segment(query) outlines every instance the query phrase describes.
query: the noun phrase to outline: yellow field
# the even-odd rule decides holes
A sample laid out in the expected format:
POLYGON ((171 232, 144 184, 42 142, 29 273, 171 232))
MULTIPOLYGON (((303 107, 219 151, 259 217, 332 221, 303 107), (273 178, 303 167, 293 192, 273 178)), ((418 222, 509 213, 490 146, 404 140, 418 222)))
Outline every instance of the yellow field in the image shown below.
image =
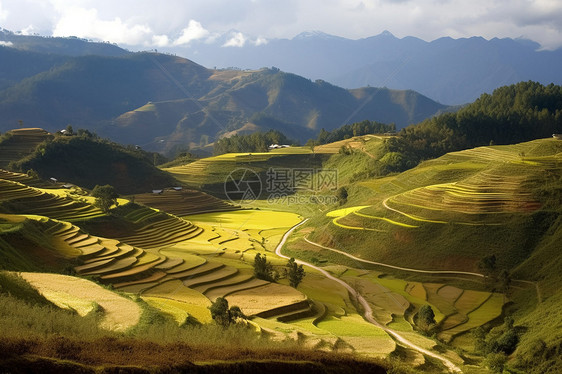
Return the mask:
POLYGON ((183 218, 187 219, 197 225, 200 222, 214 225, 220 227, 226 227, 239 230, 258 229, 262 230, 274 228, 289 228, 295 225, 301 221, 301 217, 295 213, 260 210, 241 210, 237 211, 209 213, 185 216, 183 218))
POLYGON ((272 283, 262 286, 237 292, 227 295, 226 298, 231 306, 236 305, 247 315, 254 315, 272 309, 280 307, 287 306, 306 300, 306 297, 300 292, 291 287, 279 284, 272 283))
POLYGON ((177 309, 183 310, 188 314, 195 318, 202 323, 209 323, 212 321, 209 309, 208 308, 211 304, 210 300, 201 293, 184 286, 181 280, 171 280, 156 286, 143 292, 141 298, 151 300, 152 305, 167 313, 174 315, 174 317, 179 317, 177 309), (171 314, 171 310, 177 310, 171 314))
POLYGON ((342 217, 354 212, 362 209, 367 207, 369 206, 356 206, 354 207, 344 208, 328 212, 326 215, 328 217, 333 217, 337 218, 338 217, 342 217))
POLYGON ((106 329, 118 331, 124 331, 136 325, 139 321, 141 314, 141 309, 137 303, 125 297, 121 296, 90 281, 75 277, 57 274, 37 273, 21 273, 22 277, 48 299, 56 305, 62 308, 75 310, 81 315, 85 315, 91 311, 96 303, 100 306, 104 316, 101 322, 100 326, 106 329))

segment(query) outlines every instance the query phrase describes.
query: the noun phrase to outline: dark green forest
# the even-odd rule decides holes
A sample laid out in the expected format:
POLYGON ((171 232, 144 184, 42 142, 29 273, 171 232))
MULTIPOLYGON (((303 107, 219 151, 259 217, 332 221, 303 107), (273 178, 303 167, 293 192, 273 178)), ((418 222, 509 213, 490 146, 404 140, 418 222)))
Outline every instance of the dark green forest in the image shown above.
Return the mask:
POLYGON ((225 153, 264 152, 268 152, 268 146, 272 144, 294 144, 295 142, 289 139, 282 133, 276 130, 270 130, 266 132, 257 132, 245 135, 236 135, 226 138, 222 138, 214 143, 214 152, 216 156, 225 153))
POLYGON ((341 127, 331 131, 327 131, 322 129, 315 140, 311 140, 316 145, 326 144, 350 138, 354 136, 360 136, 370 134, 395 133, 396 129, 395 124, 387 124, 375 121, 365 120, 363 121, 344 125, 341 127))

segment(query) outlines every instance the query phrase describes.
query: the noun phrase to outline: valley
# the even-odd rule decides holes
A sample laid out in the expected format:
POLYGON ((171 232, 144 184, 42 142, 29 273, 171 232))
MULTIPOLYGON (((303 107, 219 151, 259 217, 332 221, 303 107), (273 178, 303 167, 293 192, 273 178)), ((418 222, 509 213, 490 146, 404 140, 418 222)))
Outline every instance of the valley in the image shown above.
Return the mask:
MULTIPOLYGON (((559 170, 562 143, 554 139, 541 139, 509 146, 491 146, 450 153, 402 173, 354 182, 359 171, 378 155, 388 136, 367 135, 312 148, 294 147, 262 153, 225 154, 164 170, 185 187, 169 186, 156 192, 121 196, 107 213, 100 210, 86 190, 73 185, 70 189, 21 173, 2 171, 0 187, 0 214, 3 276, 20 277, 54 306, 95 321, 102 334, 138 334, 159 325, 173 331, 215 324, 210 307, 219 297, 238 307, 244 315, 242 330, 271 342, 263 345, 294 344, 315 363, 314 352, 330 352, 368 362, 428 372, 485 372, 477 329, 501 329, 507 314, 517 322, 548 307, 545 301, 559 296, 551 284, 560 281, 554 275, 538 280, 531 270, 542 254, 525 255, 525 248, 532 244, 541 247, 544 240, 534 226, 545 221, 552 206, 538 192, 559 170), (312 197, 336 193, 328 184, 316 191, 297 190, 288 195, 306 203, 293 204, 263 196, 255 201, 229 201, 224 178, 239 168, 251 169, 264 181, 271 169, 293 170, 303 164, 314 170, 313 180, 319 179, 323 169, 338 169, 338 184, 345 184, 350 191, 344 203, 318 205, 312 197), (283 271, 289 256, 305 267, 306 276, 295 289, 283 271), (256 254, 266 255, 277 280, 258 279, 253 268, 256 254), (497 256, 497 265, 511 269, 508 283, 502 282, 500 274, 479 266, 490 252, 497 256), (435 315, 431 326, 420 323, 419 310, 429 306, 435 315), (478 237, 482 245, 466 242, 469 237, 478 237), (356 161, 349 169, 349 157, 356 161), (201 192, 205 190, 226 200, 201 192)), ((6 336, 16 340, 16 330, 5 329, 6 336)))

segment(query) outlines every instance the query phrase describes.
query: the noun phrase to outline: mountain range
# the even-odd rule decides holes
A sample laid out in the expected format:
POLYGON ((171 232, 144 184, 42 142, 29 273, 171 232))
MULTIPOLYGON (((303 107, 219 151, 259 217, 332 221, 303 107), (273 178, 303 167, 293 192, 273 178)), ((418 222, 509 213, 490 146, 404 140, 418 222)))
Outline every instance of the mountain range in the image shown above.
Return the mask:
MULTIPOLYGON (((562 63, 562 48, 553 51, 543 50, 538 43, 526 39, 496 38, 489 40, 479 37, 454 39, 450 37, 444 37, 428 42, 415 37, 398 38, 386 31, 378 35, 357 40, 353 40, 318 32, 304 32, 291 39, 273 39, 258 43, 247 42, 237 47, 225 47, 223 38, 211 43, 207 41, 193 42, 186 47, 174 47, 173 52, 192 58, 206 66, 253 68, 272 66, 312 79, 322 79, 345 88, 352 88, 365 86, 386 87, 397 89, 411 89, 443 104, 458 105, 472 102, 483 93, 490 93, 498 87, 528 80, 538 81, 543 84, 562 84, 562 71, 558 68, 562 63)), ((246 37, 250 41, 256 38, 246 37)))
POLYGON ((255 70, 209 69, 187 59, 171 55, 150 52, 132 53, 107 43, 95 43, 75 38, 42 38, 43 44, 36 42, 36 38, 10 34, 0 51, 0 132, 19 126, 38 127, 51 131, 63 129, 69 124, 77 128, 93 129, 99 134, 125 144, 133 144, 159 151, 167 151, 186 145, 193 147, 203 146, 223 135, 265 129, 282 129, 287 136, 301 142, 313 137, 322 129, 331 130, 345 124, 367 119, 396 124, 397 129, 417 122, 449 108, 413 91, 367 87, 356 89, 343 89, 322 80, 313 81, 275 68, 264 68, 255 70))

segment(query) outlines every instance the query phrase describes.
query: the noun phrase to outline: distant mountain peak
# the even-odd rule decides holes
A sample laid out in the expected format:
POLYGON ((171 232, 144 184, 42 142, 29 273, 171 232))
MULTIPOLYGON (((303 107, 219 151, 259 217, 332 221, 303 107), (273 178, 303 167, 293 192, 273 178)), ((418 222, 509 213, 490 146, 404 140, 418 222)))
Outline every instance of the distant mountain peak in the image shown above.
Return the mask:
POLYGON ((385 30, 380 34, 378 35, 380 36, 387 37, 396 38, 390 31, 386 30, 385 30))
POLYGON ((333 39, 340 39, 340 37, 334 36, 318 30, 314 30, 310 31, 306 31, 299 34, 292 39, 295 40, 299 40, 311 38, 333 39))

